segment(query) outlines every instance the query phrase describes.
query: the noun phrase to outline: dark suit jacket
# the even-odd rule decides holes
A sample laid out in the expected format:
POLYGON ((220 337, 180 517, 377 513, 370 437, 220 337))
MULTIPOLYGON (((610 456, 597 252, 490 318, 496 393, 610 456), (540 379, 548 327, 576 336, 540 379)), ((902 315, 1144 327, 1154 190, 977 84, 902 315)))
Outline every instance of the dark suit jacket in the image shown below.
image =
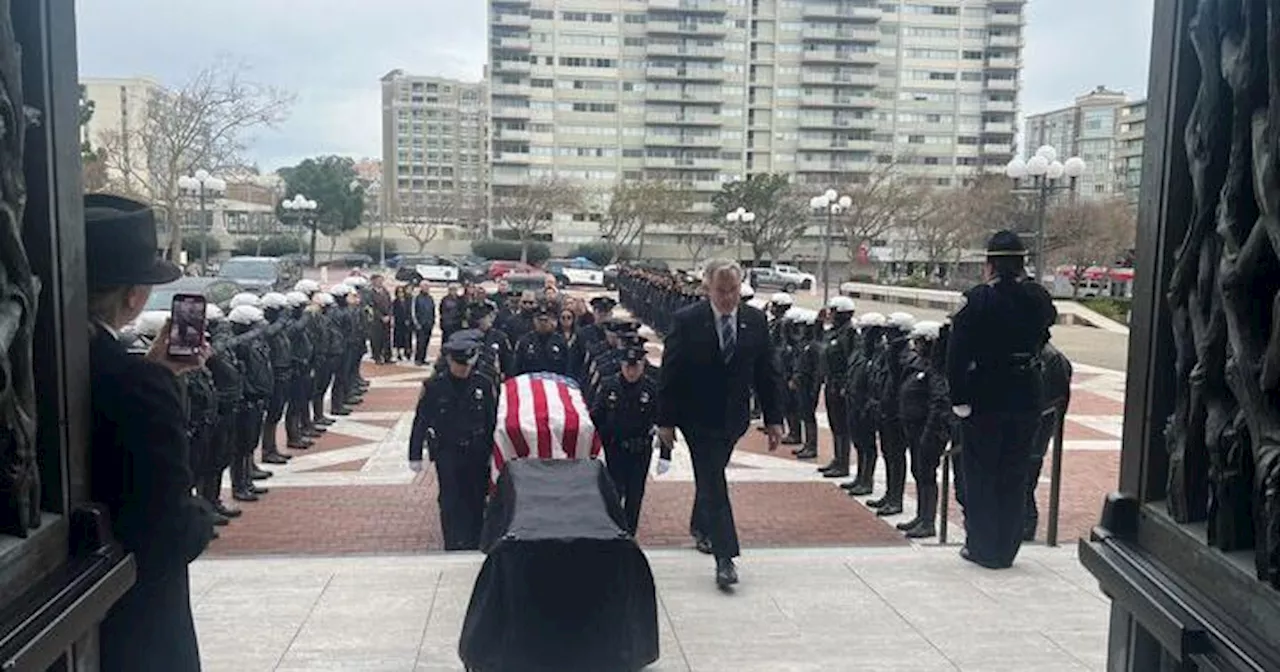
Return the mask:
POLYGON ((685 432, 720 434, 735 439, 745 433, 749 423, 749 403, 751 388, 755 389, 767 424, 777 425, 783 422, 781 374, 772 350, 765 315, 759 310, 744 304, 738 308, 735 355, 726 365, 723 360, 714 312, 709 302, 704 300, 676 312, 672 317, 672 328, 666 337, 659 381, 659 402, 658 427, 680 427, 685 432))
POLYGON ((101 645, 102 671, 199 671, 199 656, 189 600, 188 564, 202 552, 212 537, 212 520, 207 502, 191 496, 192 475, 188 466, 188 445, 177 379, 167 369, 127 352, 123 345, 103 329, 96 329, 90 344, 91 369, 92 443, 90 455, 92 499, 108 507, 116 537, 137 560, 137 582, 109 612, 102 625, 101 645))

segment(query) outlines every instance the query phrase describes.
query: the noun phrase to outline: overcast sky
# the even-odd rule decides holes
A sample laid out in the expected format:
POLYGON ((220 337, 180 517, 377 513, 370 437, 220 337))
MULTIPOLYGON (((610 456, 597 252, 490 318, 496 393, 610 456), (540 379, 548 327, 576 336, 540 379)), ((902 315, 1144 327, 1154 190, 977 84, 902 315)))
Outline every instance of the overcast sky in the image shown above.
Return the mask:
MULTIPOLYGON (((299 97, 290 118, 278 128, 257 131, 251 157, 268 171, 321 153, 376 157, 380 152, 379 78, 392 69, 478 80, 485 62, 487 10, 484 0, 261 0, 77 0, 80 73, 87 77, 149 76, 167 84, 179 85, 193 73, 223 55, 251 64, 254 80, 292 90, 299 97)), ((1022 112, 1039 112, 1069 104, 1073 97, 1102 84, 1137 97, 1145 96, 1153 0, 1033 0, 1029 1, 1022 112)))

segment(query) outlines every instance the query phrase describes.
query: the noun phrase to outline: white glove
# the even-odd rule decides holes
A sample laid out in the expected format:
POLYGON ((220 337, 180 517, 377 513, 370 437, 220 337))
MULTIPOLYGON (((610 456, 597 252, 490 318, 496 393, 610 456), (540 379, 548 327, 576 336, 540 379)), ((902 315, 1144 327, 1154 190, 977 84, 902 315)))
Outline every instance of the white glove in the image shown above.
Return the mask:
POLYGON ((959 405, 957 406, 953 406, 952 410, 955 415, 960 418, 968 418, 971 414, 972 410, 969 405, 959 405))
POLYGON ((665 474, 671 469, 671 460, 662 458, 659 458, 656 464, 656 475, 660 476, 665 474))
POLYGON ((423 471, 423 463, 420 459, 415 461, 410 461, 409 464, 410 470, 416 473, 423 471))

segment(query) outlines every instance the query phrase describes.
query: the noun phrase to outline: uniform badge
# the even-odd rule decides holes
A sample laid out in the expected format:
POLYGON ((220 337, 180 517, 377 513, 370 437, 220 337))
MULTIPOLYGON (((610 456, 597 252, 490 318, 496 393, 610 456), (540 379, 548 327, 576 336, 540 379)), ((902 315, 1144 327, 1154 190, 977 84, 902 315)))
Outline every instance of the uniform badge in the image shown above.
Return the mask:
POLYGON ((617 402, 617 396, 616 392, 610 392, 607 399, 611 404, 617 402))
POLYGON ((491 344, 491 348, 496 351, 501 349, 499 344, 495 342, 491 344))
POLYGON ((927 373, 923 372, 919 372, 916 376, 916 380, 921 380, 925 379, 927 373))
POLYGON ((551 348, 552 353, 559 353, 560 351, 560 347, 559 349, 558 345, 553 345, 551 348))
POLYGON ((642 404, 648 403, 650 399, 648 392, 642 392, 639 399, 642 404))
POLYGON ((474 399, 478 401, 483 398, 483 393, 481 389, 476 389, 473 395, 474 399))

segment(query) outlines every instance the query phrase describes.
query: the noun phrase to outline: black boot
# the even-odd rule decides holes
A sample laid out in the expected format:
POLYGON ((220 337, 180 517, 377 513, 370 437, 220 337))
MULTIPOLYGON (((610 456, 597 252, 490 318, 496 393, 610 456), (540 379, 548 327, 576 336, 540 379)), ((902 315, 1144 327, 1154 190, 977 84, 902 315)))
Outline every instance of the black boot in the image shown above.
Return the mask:
POLYGON ((849 496, 864 496, 872 494, 873 490, 873 486, 865 482, 859 482, 856 480, 848 485, 852 486, 847 489, 849 496))
POLYGON ((233 457, 230 467, 232 486, 232 498, 237 501, 256 501, 257 497, 252 494, 250 490, 251 481, 250 476, 249 463, 243 455, 233 457))
POLYGON ((920 521, 917 525, 905 531, 904 536, 907 538, 930 538, 937 535, 935 526, 933 522, 920 521))
POLYGON ((837 435, 835 438, 835 459, 833 468, 823 472, 823 478, 843 478, 849 476, 849 469, 850 447, 847 437, 837 435))
POLYGON ((897 515, 903 513, 903 508, 901 502, 886 502, 876 509, 875 514, 880 517, 885 517, 897 515))
POLYGON ((795 457, 798 459, 814 459, 818 456, 818 452, 816 446, 806 446, 795 452, 795 457))
POLYGON ((918 517, 910 520, 898 523, 894 527, 900 531, 906 531, 916 526, 921 522, 918 517))
POLYGON ((243 512, 240 509, 227 506, 220 500, 212 504, 213 508, 221 515, 229 519, 241 516, 243 512))
POLYGON ((251 471, 251 476, 252 480, 264 480, 272 477, 274 472, 262 469, 254 465, 251 471))
POLYGON ((270 464, 284 464, 288 462, 288 458, 278 451, 276 437, 276 425, 273 423, 264 422, 262 427, 261 446, 262 462, 270 464))

